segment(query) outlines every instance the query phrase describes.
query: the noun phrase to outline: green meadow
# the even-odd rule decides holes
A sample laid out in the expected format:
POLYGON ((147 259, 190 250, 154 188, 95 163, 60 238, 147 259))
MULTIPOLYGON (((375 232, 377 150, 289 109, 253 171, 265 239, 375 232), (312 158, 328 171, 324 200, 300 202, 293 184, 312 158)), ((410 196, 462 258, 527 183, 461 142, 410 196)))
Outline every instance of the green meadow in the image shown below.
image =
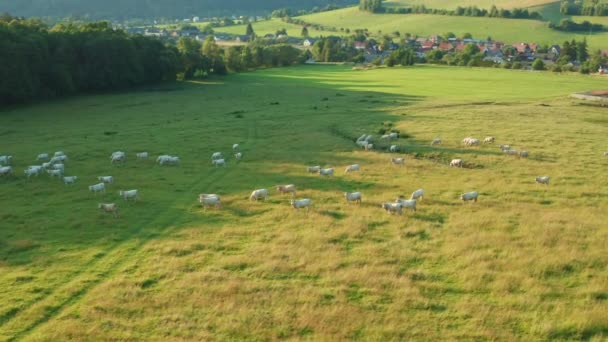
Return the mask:
POLYGON ((0 340, 50 341, 67 340, 531 340, 605 340, 608 336, 608 227, 606 223, 608 150, 606 109, 568 98, 572 92, 606 88, 604 78, 568 74, 431 66, 357 71, 348 66, 299 66, 145 88, 126 93, 89 95, 0 111, 1 154, 12 154, 15 176, 0 178, 0 340), (61 150, 69 156, 65 174, 80 177, 73 186, 45 176, 25 180, 23 171, 39 153, 61 150), (375 152, 358 150, 353 141, 364 132, 378 137, 380 130, 390 124, 402 134, 396 142, 407 165, 392 166, 386 143, 377 139, 375 152), (390 216, 379 205, 421 188, 427 193, 414 212, 390 216), (298 187, 297 198, 312 198, 311 211, 295 211, 273 186, 291 183, 298 187), (204 210, 197 204, 198 193, 218 193, 224 207, 204 210), (104 174, 116 177, 105 194, 92 194, 86 188, 104 174), (336 167, 336 176, 326 178, 305 172, 309 164, 336 167), (462 138, 494 136, 497 143, 464 149, 462 138), (531 152, 527 160, 500 154, 499 143, 531 152), (181 166, 160 167, 153 160, 160 154, 179 155, 181 166), (121 209, 118 219, 97 210, 98 202, 116 202, 121 209), (257 188, 269 188, 271 195, 266 202, 250 202, 247 196, 257 188), (229 157, 227 167, 213 168, 209 156, 219 150, 229 157), (139 189, 140 201, 126 202, 117 197, 119 190, 139 189), (362 191, 362 205, 344 203, 343 191, 362 191), (112 166, 108 157, 115 150, 127 151, 127 163, 112 166), (462 203, 458 196, 465 191, 479 191, 478 203, 462 203), (233 143, 239 143, 244 157, 240 163, 230 156, 233 143), (362 171, 344 175, 344 166, 361 163, 362 171), (451 158, 463 158, 466 168, 448 168, 451 158), (550 186, 535 184, 535 176, 550 175, 550 186), (151 160, 136 161, 135 152, 149 151, 151 160), (429 146, 431 139, 442 137, 442 146, 429 146))

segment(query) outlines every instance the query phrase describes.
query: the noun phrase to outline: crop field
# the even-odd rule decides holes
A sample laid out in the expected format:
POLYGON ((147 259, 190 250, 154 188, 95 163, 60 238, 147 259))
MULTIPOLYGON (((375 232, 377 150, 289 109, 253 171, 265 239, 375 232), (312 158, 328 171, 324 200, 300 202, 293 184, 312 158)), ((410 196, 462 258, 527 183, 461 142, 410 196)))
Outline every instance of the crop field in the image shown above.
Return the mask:
POLYGON ((0 179, 0 340, 52 341, 65 340, 252 340, 297 339, 324 340, 482 340, 605 339, 608 335, 608 227, 606 223, 608 150, 606 109, 567 98, 568 93, 606 88, 603 78, 576 75, 432 66, 356 71, 347 66, 304 66, 253 72, 195 82, 170 84, 122 94, 92 95, 0 111, 0 154, 12 154, 16 175, 0 179), (63 150, 69 157, 65 174, 80 177, 70 186, 44 175, 25 180, 23 171, 39 153, 63 150), (376 139, 376 151, 364 152, 353 143, 363 132, 379 137, 380 129, 390 125, 401 133, 399 154, 386 153, 387 143, 376 139), (421 188, 426 192, 416 211, 390 216, 379 205, 421 188), (290 196, 277 194, 274 185, 291 183, 298 187, 297 198, 312 198, 310 212, 289 207, 290 196), (224 207, 204 210, 196 203, 198 193, 219 193, 224 207), (115 176, 106 193, 94 195, 86 188, 103 175, 115 176), (494 135, 496 143, 466 149, 460 142, 466 136, 481 138, 494 135), (335 166, 337 175, 327 178, 305 172, 308 165, 335 166), (499 143, 531 152, 526 160, 501 154, 499 143), (153 159, 162 153, 180 156, 180 166, 158 166, 153 159), (98 202, 116 202, 121 209, 118 219, 97 210, 98 202), (227 167, 212 168, 209 156, 219 150, 229 157, 227 167), (140 201, 128 203, 117 197, 119 190, 139 189, 140 201), (269 188, 271 195, 267 201, 248 201, 252 189, 269 188), (345 203, 343 191, 362 191, 363 204, 345 203), (119 149, 128 153, 124 165, 111 165, 109 155, 119 149), (465 191, 479 191, 478 203, 462 203, 458 197, 465 191), (240 163, 230 156, 232 144, 239 143, 244 157, 240 163), (465 168, 448 168, 451 158, 463 158, 465 168), (535 176, 550 175, 550 186, 535 184, 535 176), (344 175, 344 166, 359 162, 360 171, 344 175), (136 161, 135 152, 150 151, 151 160, 136 161), (405 166, 391 165, 391 156, 405 157, 405 166), (430 140, 441 136, 442 146, 429 146, 430 140))
POLYGON ((427 36, 449 32, 453 32, 459 36, 470 32, 475 38, 484 39, 489 36, 496 40, 507 42, 535 42, 541 44, 560 44, 570 39, 582 40, 586 38, 591 49, 605 48, 605 43, 608 33, 578 34, 553 30, 549 29, 547 23, 542 21, 530 20, 446 16, 415 14, 406 15, 402 14, 373 14, 361 11, 355 7, 320 13, 300 17, 307 22, 340 28, 359 29, 367 29, 371 32, 375 33, 379 31, 389 34, 395 32, 416 34, 420 36, 427 36))

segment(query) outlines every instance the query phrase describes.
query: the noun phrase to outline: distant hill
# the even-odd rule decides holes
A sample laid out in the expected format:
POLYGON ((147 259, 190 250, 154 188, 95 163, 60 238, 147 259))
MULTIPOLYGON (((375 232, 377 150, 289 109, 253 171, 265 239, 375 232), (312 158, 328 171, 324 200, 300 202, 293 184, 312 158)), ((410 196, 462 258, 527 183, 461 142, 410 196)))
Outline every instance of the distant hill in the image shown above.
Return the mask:
POLYGON ((280 8, 301 9, 309 10, 316 6, 323 7, 329 4, 344 5, 357 3, 357 0, 106 0, 102 1, 98 0, 0 0, 0 13, 7 12, 13 15, 31 17, 48 17, 63 18, 71 16, 80 16, 95 19, 157 18, 187 18, 195 16, 204 17, 209 16, 250 15, 267 13, 272 10, 280 8))

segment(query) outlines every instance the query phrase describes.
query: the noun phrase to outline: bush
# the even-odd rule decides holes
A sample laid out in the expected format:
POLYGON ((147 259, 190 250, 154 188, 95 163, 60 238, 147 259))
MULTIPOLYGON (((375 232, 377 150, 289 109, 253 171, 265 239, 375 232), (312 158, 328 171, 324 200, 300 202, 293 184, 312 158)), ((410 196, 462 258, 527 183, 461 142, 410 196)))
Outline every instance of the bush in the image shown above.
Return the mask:
POLYGON ((521 69, 523 68, 523 64, 519 62, 515 62, 514 64, 513 62, 512 69, 521 69))
POLYGON ((543 61, 539 58, 538 58, 533 62, 532 67, 535 70, 545 70, 545 65, 543 61))

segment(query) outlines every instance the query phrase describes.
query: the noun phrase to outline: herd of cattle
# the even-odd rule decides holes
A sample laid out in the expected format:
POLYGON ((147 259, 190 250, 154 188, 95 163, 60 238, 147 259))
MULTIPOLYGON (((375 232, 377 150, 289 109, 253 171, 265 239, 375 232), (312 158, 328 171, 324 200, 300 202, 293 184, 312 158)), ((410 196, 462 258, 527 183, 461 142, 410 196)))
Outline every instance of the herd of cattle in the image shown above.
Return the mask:
MULTIPOLYGON (((63 178, 64 184, 73 184, 78 180, 78 176, 65 176, 66 163, 69 159, 63 151, 57 151, 52 157, 47 153, 39 154, 36 159, 42 165, 33 165, 26 168, 23 174, 28 178, 45 172, 51 177, 63 178)), ((416 202, 424 197, 424 189, 418 189, 407 199, 401 197, 392 202, 383 203, 381 207, 390 213, 402 214, 404 208, 416 211, 416 202)), ((295 199, 296 193, 296 186, 291 184, 277 186, 277 191, 282 194, 288 193, 292 195, 291 206, 296 209, 304 208, 309 209, 313 200, 309 198, 295 199)), ((200 194, 198 200, 204 209, 211 206, 221 208, 221 197, 216 194, 200 194)), ((13 174, 12 155, 0 155, 0 177, 8 176, 13 174)), ((105 193, 106 185, 114 182, 114 178, 110 176, 97 176, 99 183, 89 186, 89 191, 96 193, 105 193)), ((356 144, 367 151, 374 151, 373 136, 365 134, 356 139, 356 144)), ((179 165, 181 159, 177 156, 161 155, 155 161, 162 166, 179 165)), ((307 167, 308 173, 316 173, 322 176, 334 176, 334 168, 324 168, 317 165, 307 167)), ((508 145, 500 145, 499 148, 507 155, 512 155, 524 158, 529 156, 528 151, 518 151, 513 149, 508 145)), ((137 189, 118 191, 120 199, 137 201, 139 193, 137 189)), ((249 198, 253 201, 264 200, 269 196, 269 191, 265 189, 257 189, 252 192, 249 198)), ((114 203, 99 203, 98 208, 103 211, 118 216, 118 205, 114 203)), ((211 163, 215 166, 226 166, 226 160, 221 152, 214 152, 211 157, 211 163)), ((344 195, 347 202, 355 202, 360 204, 362 200, 362 192, 345 192, 344 195)), ((110 157, 111 163, 123 163, 126 159, 126 152, 117 151, 112 153, 110 157)), ((477 190, 461 194, 461 200, 477 202, 478 196, 477 190)), ((468 137, 463 139, 462 144, 468 147, 481 145, 481 141, 477 138, 468 137)), ((238 144, 233 144, 232 149, 236 160, 241 161, 243 156, 238 144)), ((361 170, 361 165, 353 164, 345 167, 344 174, 361 170)), ((391 140, 399 138, 399 134, 394 132, 380 136, 380 140, 391 140)), ((535 178, 536 183, 549 185, 550 176, 539 176, 535 178)), ((450 167, 463 167, 466 163, 461 159, 454 159, 449 163, 450 167)), ((404 165, 406 160, 402 157, 391 158, 391 162, 396 165, 404 165)), ((149 156, 148 152, 140 152, 135 154, 138 160, 147 160, 149 156)), ((399 151, 399 145, 392 144, 388 146, 388 151, 394 153, 399 151)), ((431 142, 431 146, 442 145, 442 139, 436 138, 431 142)), ((487 137, 483 140, 484 144, 494 143, 494 137, 487 137)), ((608 156, 608 152, 604 152, 604 156, 608 156)))

